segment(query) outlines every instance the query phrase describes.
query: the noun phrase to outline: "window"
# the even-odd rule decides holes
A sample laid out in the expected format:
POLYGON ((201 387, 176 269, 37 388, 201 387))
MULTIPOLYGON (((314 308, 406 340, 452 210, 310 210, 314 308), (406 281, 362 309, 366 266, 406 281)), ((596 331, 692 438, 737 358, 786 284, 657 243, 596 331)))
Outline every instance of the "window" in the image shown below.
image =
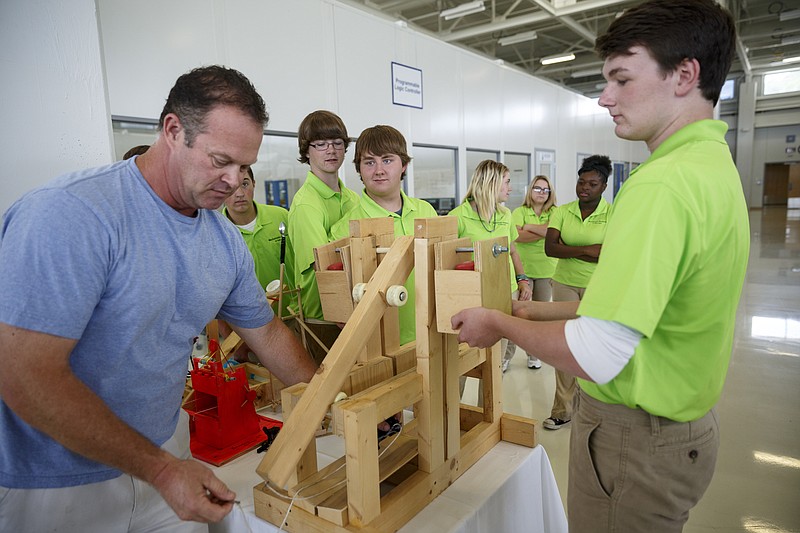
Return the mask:
POLYGON ((505 152, 504 157, 504 162, 509 169, 512 189, 509 198, 505 206, 512 210, 518 207, 523 203, 531 177, 530 172, 530 154, 505 152))
POLYGON ((424 145, 413 145, 413 160, 414 196, 429 201, 439 215, 445 215, 459 203, 456 181, 457 171, 457 152, 455 148, 424 145))
MULTIPOLYGON (((535 149, 535 169, 536 167, 535 175, 543 175, 548 177, 555 188, 555 151, 547 149, 535 149)), ((580 169, 580 164, 576 167, 580 169)))
POLYGON ((733 100, 735 97, 735 79, 728 79, 723 85, 721 89, 720 97, 720 101, 724 101, 733 100))
POLYGON ((286 180, 288 198, 291 200, 296 193, 303 184, 309 168, 308 164, 302 164, 297 160, 299 155, 297 135, 274 132, 267 132, 260 147, 257 161, 252 167, 257 184, 255 200, 260 203, 267 203, 265 186, 261 184, 265 181, 286 180))
POLYGON ((144 145, 152 145, 158 135, 157 128, 157 121, 142 119, 132 119, 125 117, 112 117, 112 123, 115 158, 117 160, 121 160, 126 152, 135 146, 144 145))
POLYGON ((783 71, 764 74, 763 79, 763 93, 765 96, 796 92, 800 92, 800 69, 783 71))
POLYGON ((466 151, 466 161, 467 165, 466 182, 469 187, 473 175, 479 163, 485 160, 500 161, 499 152, 494 151, 468 148, 466 151))

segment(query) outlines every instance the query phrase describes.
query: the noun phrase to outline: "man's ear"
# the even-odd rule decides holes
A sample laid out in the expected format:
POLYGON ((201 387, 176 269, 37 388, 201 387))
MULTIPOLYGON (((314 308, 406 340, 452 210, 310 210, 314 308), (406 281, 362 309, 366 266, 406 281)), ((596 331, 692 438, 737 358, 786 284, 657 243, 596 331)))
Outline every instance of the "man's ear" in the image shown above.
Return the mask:
POLYGON ((180 134, 184 132, 182 124, 178 116, 173 113, 169 113, 164 118, 162 130, 162 134, 170 145, 173 145, 177 142, 183 142, 183 136, 180 134))
POLYGON ((700 78, 700 65, 697 59, 684 59, 678 66, 675 72, 677 77, 676 96, 685 96, 695 89, 699 88, 700 78))

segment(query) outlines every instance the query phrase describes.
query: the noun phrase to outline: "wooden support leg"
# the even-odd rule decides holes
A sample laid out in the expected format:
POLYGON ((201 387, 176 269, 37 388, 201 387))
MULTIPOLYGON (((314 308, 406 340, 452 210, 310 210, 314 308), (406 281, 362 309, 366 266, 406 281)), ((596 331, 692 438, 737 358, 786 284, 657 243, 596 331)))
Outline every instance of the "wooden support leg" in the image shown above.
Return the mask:
MULTIPOLYGON (((316 441, 312 439, 299 461, 291 475, 289 481, 289 486, 295 486, 318 471, 316 441)), ((284 388, 281 392, 283 414, 285 420, 289 416, 307 388, 307 384, 303 383, 299 383, 291 387, 284 388)))
POLYGON ((450 459, 456 456, 460 449, 460 407, 461 403, 459 381, 461 375, 460 370, 460 357, 457 337, 453 335, 443 335, 444 340, 445 380, 446 402, 445 418, 446 428, 446 458, 450 459))
POLYGON ((443 424, 445 405, 443 385, 444 376, 442 336, 436 330, 436 321, 433 285, 434 257, 433 243, 425 239, 417 239, 415 243, 416 298, 417 364, 417 372, 422 376, 423 382, 424 397, 417 410, 419 446, 419 469, 425 472, 432 472, 444 463, 445 454, 444 441, 445 437, 443 424))
POLYGON ((380 500, 378 458, 378 444, 376 427, 378 419, 376 402, 364 401, 361 405, 344 411, 344 419, 347 479, 348 515, 350 522, 358 526, 365 526, 380 514, 380 500))

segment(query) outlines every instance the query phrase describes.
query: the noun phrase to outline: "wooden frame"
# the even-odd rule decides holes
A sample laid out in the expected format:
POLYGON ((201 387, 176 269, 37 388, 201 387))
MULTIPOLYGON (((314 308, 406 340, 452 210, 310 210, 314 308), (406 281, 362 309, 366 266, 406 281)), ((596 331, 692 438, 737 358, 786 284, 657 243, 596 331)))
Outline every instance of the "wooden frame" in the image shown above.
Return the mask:
MULTIPOLYGON (((456 222, 452 217, 417 220, 415 239, 399 236, 371 275, 364 296, 354 309, 340 336, 310 383, 284 389, 285 425, 256 471, 265 481, 254 488, 255 514, 290 531, 395 531, 413 517, 501 439, 535 446, 535 421, 502 414, 500 343, 490 349, 480 350, 460 348, 455 335, 437 330, 436 251, 437 242, 447 247, 455 240, 456 222), (389 287, 404 282, 413 266, 416 270, 416 368, 402 372, 333 405, 334 430, 344 435, 346 456, 317 472, 314 433, 375 332, 387 309, 386 294, 389 287), (376 426, 379 421, 413 404, 416 418, 396 438, 391 436, 378 445, 376 426), (458 378, 469 371, 477 372, 484 381, 484 408, 460 405, 458 378)), ((481 265, 477 279, 480 287, 510 286, 507 254, 494 257, 480 241, 474 248, 481 265), (502 276, 506 279, 499 281, 489 276, 502 276)), ((507 296, 487 302, 510 310, 510 291, 495 290, 483 293, 501 293, 507 296)), ((452 304, 450 310, 457 311, 457 304, 452 304)), ((351 238, 351 253, 356 248, 351 238)))

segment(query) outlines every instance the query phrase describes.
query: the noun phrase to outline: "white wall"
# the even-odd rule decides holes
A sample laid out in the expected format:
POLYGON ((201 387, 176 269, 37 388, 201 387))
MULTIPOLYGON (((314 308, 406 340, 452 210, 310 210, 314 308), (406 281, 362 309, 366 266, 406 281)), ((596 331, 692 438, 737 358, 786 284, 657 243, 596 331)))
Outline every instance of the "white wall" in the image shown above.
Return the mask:
MULTIPOLYGON (((409 142, 459 147, 459 192, 466 190, 466 147, 533 154, 536 147, 556 150, 556 189, 561 203, 574 199, 576 152, 603 153, 618 161, 643 161, 647 155, 645 144, 616 140, 608 114, 584 97, 469 52, 331 0, 95 0, 75 0, 51 3, 45 0, 5 0, 0 3, 0 37, 5 81, 0 87, 0 100, 5 122, 0 143, 4 164, 0 174, 0 211, 4 211, 19 195, 63 172, 108 163, 114 159, 109 115, 157 119, 169 90, 177 76, 197 66, 221 62, 245 72, 261 93, 271 114, 270 130, 294 132, 306 113, 323 107, 342 115, 352 136, 377 123, 391 124, 403 132, 409 142), (423 70, 424 110, 392 105, 391 66, 392 60, 423 70)), ((352 163, 343 165, 346 183, 360 189, 352 163)), ((413 165, 409 173, 409 189, 413 194, 413 165)))
MULTIPOLYGON (((352 137, 365 128, 379 123, 395 125, 411 142, 459 147, 459 192, 466 190, 466 148, 533 153, 535 148, 556 149, 557 165, 556 189, 561 202, 573 200, 576 152, 606 153, 614 160, 643 161, 647 155, 645 144, 617 140, 607 113, 582 96, 409 29, 331 0, 173 0, 166 2, 159 0, 98 0, 112 115, 157 119, 170 86, 178 75, 201 64, 223 63, 241 70, 255 84, 267 103, 271 116, 269 129, 295 132, 302 118, 313 109, 327 108, 342 116, 352 137), (423 70, 423 110, 392 105, 391 61, 423 70)), ((358 178, 350 161, 343 166, 346 183, 360 190, 358 178)), ((409 189, 413 195, 413 167, 409 173, 409 189)))
POLYGON ((0 114, 4 121, 0 135, 0 213, 4 212, 23 193, 65 172, 107 163, 113 158, 109 109, 107 104, 95 4, 93 0, 71 0, 67 2, 54 2, 46 0, 3 0, 0 4, 0 62, 3 72, 0 88, 0 114))

